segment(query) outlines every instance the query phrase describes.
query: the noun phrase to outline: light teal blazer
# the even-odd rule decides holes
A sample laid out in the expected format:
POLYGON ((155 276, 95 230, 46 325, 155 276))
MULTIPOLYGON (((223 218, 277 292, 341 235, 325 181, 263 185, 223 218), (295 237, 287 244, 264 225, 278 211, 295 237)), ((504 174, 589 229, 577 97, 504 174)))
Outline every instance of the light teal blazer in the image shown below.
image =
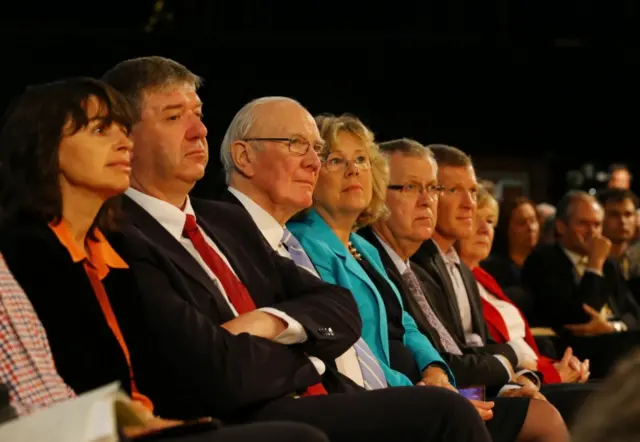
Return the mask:
MULTIPOLYGON (((384 302, 377 288, 357 261, 340 241, 328 225, 315 210, 311 210, 305 219, 288 223, 287 227, 298 240, 318 271, 323 280, 349 289, 356 300, 363 323, 362 337, 369 346, 379 362, 390 386, 408 386, 413 385, 407 376, 391 368, 390 363, 387 318, 384 302)), ((387 281, 394 291, 403 309, 404 344, 412 353, 420 370, 433 363, 437 363, 448 372, 450 382, 455 386, 455 381, 452 372, 428 339, 419 331, 413 319, 404 309, 401 297, 394 284, 388 277, 376 248, 359 235, 352 233, 350 239, 353 245, 359 252, 387 281)))

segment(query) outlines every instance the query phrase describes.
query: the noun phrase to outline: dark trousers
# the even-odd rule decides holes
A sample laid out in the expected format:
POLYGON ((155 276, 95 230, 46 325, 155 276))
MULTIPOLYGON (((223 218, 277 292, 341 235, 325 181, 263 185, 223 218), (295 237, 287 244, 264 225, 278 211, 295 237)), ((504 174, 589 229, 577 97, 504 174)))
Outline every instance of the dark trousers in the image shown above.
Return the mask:
MULTIPOLYGON (((169 437, 159 436, 154 440, 172 442, 329 442, 326 436, 320 431, 310 426, 298 423, 282 422, 268 422, 224 427, 216 430, 198 434, 169 437)), ((121 436, 121 442, 128 442, 131 440, 121 436)))
POLYGON ((582 360, 589 359, 590 363, 591 379, 601 379, 605 377, 618 361, 632 350, 640 345, 640 331, 629 331, 627 332, 591 337, 567 337, 567 344, 572 347, 575 355, 582 360))
POLYGON ((286 420, 306 423, 323 431, 332 442, 370 442, 374 441, 419 442, 453 441, 460 442, 487 442, 492 441, 487 428, 470 402, 458 394, 441 388, 421 387, 397 387, 351 394, 332 394, 325 396, 304 397, 299 399, 285 398, 270 404, 251 417, 250 421, 286 420))

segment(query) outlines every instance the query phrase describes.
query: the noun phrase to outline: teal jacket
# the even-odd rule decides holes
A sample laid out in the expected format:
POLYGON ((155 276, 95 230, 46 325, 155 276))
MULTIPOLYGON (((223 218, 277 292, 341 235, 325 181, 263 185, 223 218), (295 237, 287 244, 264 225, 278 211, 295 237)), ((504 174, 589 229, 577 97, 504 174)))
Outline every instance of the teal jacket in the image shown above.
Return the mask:
MULTIPOLYGON (((305 219, 288 223, 287 227, 298 240, 309 257, 323 280, 349 289, 356 300, 363 323, 362 336, 378 360, 390 386, 409 386, 413 384, 408 377, 390 367, 389 344, 386 309, 382 297, 374 284, 357 261, 340 241, 328 225, 315 210, 311 210, 305 219)), ((401 297, 394 284, 388 277, 376 248, 359 235, 352 233, 349 240, 357 250, 387 281, 394 291, 403 309, 404 344, 412 353, 420 370, 435 362, 448 372, 450 381, 455 386, 455 382, 452 372, 428 339, 418 329, 414 320, 404 309, 401 297)))

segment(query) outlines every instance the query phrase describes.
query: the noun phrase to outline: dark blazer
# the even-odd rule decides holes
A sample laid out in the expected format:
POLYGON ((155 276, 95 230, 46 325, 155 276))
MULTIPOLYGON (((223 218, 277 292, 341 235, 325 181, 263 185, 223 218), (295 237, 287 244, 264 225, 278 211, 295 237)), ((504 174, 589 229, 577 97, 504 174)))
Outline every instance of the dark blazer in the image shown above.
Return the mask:
MULTIPOLYGON (((420 331, 429 338, 453 372, 459 387, 463 387, 475 385, 485 385, 491 387, 501 387, 509 381, 509 376, 501 362, 483 348, 469 348, 452 333, 453 338, 464 353, 460 355, 445 353, 437 332, 431 326, 421 310, 417 302, 410 293, 399 271, 381 243, 370 228, 365 228, 357 232, 378 249, 383 263, 389 277, 399 289, 406 308, 413 317, 420 331)), ((442 305, 435 300, 432 292, 425 295, 436 314, 445 325, 449 315, 441 313, 442 305)), ((428 274, 413 262, 411 268, 421 282, 430 278, 428 274)), ((422 290, 426 293, 425 285, 422 290)))
POLYGON ((281 310, 302 324, 307 332, 309 340, 301 345, 286 346, 246 334, 232 335, 219 326, 234 317, 216 285, 196 261, 150 214, 129 198, 125 198, 123 204, 128 220, 112 244, 129 264, 142 294, 148 323, 155 334, 136 350, 141 357, 136 372, 139 388, 151 397, 161 415, 182 416, 213 415, 233 419, 245 416, 268 401, 303 391, 310 385, 321 381, 329 391, 359 391, 357 386, 334 370, 328 362, 326 374, 321 378, 306 355, 315 356, 325 361, 332 361, 353 345, 360 335, 361 323, 354 299, 348 291, 325 283, 269 248, 249 215, 242 208, 223 203, 191 199, 199 224, 221 250, 259 308, 268 306, 281 310))
POLYGON ((542 325, 550 325, 559 333, 565 334, 564 325, 588 322, 589 318, 582 308, 583 302, 597 310, 601 309, 605 303, 609 305, 616 317, 625 322, 630 329, 638 329, 640 324, 640 308, 629 291, 616 264, 608 259, 603 268, 603 276, 586 270, 579 281, 573 264, 559 244, 539 246, 528 257, 522 270, 522 284, 529 289, 535 300, 536 306, 536 317, 541 319, 542 325))
MULTIPOLYGON (((66 383, 79 394, 117 380, 121 382, 123 388, 130 393, 130 378, 127 363, 119 345, 105 319, 82 263, 73 263, 71 256, 45 222, 29 220, 13 226, 0 235, 0 248, 9 268, 28 296, 47 333, 57 370, 66 383)), ((138 335, 136 318, 141 315, 141 309, 134 291, 130 272, 125 269, 111 269, 103 283, 124 336, 138 335)))
MULTIPOLYGON (((444 262, 433 240, 426 240, 411 258, 411 263, 423 270, 417 274, 422 283, 426 293, 434 303, 442 316, 443 323, 454 337, 461 343, 465 343, 465 338, 457 300, 448 271, 444 262)), ((488 333, 487 326, 483 316, 482 306, 477 283, 472 273, 465 265, 461 263, 460 268, 462 277, 468 296, 472 317, 473 332, 479 335, 486 346, 476 349, 491 354, 500 354, 504 356, 510 361, 514 368, 517 366, 517 357, 514 350, 507 344, 496 344, 488 333)))

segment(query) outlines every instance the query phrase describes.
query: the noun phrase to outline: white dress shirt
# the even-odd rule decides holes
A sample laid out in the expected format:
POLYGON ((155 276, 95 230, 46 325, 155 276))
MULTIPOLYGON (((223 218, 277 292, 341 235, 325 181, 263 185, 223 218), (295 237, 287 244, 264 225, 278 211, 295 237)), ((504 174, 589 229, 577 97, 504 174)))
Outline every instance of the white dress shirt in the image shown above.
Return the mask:
MULTIPOLYGON (((221 283, 200 255, 189 238, 183 236, 183 232, 187 214, 196 216, 188 197, 184 209, 181 210, 169 203, 138 191, 130 187, 125 193, 129 197, 144 209, 170 233, 188 252, 198 263, 217 286, 234 315, 238 317, 238 313, 230 301, 221 283)), ((300 323, 283 312, 272 308, 261 308, 260 310, 282 319, 287 325, 287 329, 272 340, 285 345, 289 345, 306 342, 307 338, 306 332, 300 323)), ((229 268, 235 274, 234 270, 224 255, 203 229, 199 228, 208 245, 219 255, 229 268)))
POLYGON ((590 268, 587 267, 588 261, 587 256, 582 256, 574 252, 562 247, 562 249, 573 264, 576 271, 580 278, 583 276, 584 272, 591 272, 596 274, 600 276, 604 276, 601 271, 590 268))
MULTIPOLYGON (((251 216, 268 243, 278 254, 286 258, 291 259, 289 252, 283 245, 281 240, 284 234, 284 228, 275 218, 245 194, 234 188, 228 186, 228 191, 237 198, 251 216)), ((344 353, 335 360, 337 370, 344 375, 348 377, 357 384, 364 387, 364 381, 361 369, 355 349, 351 347, 344 353)), ((323 362, 318 359, 315 361, 313 360, 314 364, 323 364, 322 374, 326 368, 323 362)))
MULTIPOLYGON (((459 256, 452 245, 446 253, 442 251, 436 241, 433 241, 442 258, 444 261, 453 286, 456 298, 458 302, 459 310, 466 342, 470 347, 479 347, 485 345, 481 336, 473 332, 472 313, 468 294, 459 267, 461 263, 459 256)), ((507 372, 510 379, 515 378, 522 374, 530 373, 536 378, 538 385, 540 381, 537 376, 528 370, 523 370, 515 373, 508 367, 511 365, 505 356, 498 354, 492 355, 501 363, 507 372)), ((509 385, 505 385, 499 392, 513 388, 519 388, 519 386, 509 385)), ((517 351, 515 350, 517 357, 517 351)))

